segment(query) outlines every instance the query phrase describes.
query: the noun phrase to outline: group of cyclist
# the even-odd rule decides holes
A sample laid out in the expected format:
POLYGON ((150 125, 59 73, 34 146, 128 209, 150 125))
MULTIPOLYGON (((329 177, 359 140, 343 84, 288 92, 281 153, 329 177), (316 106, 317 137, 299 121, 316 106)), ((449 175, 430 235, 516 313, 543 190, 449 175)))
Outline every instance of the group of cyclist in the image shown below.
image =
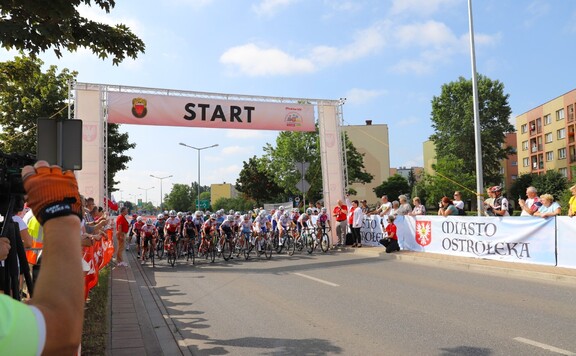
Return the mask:
POLYGON ((213 213, 206 211, 186 212, 166 211, 158 215, 155 221, 149 217, 145 219, 141 216, 134 214, 130 222, 129 239, 126 250, 129 250, 129 245, 134 236, 138 254, 143 264, 149 256, 150 251, 156 251, 156 245, 158 241, 164 241, 164 251, 168 250, 171 244, 176 244, 181 237, 186 244, 200 237, 198 250, 202 251, 215 235, 219 236, 217 246, 219 252, 226 239, 231 240, 235 235, 239 237, 237 243, 242 244, 247 240, 260 253, 262 249, 262 236, 270 231, 278 233, 279 241, 281 245, 284 238, 290 231, 298 237, 305 230, 311 234, 315 232, 318 240, 330 227, 330 218, 325 207, 318 210, 308 208, 305 213, 300 214, 299 208, 287 209, 281 206, 277 209, 272 209, 269 213, 264 209, 256 209, 245 214, 238 211, 229 210, 228 214, 222 209, 213 213))

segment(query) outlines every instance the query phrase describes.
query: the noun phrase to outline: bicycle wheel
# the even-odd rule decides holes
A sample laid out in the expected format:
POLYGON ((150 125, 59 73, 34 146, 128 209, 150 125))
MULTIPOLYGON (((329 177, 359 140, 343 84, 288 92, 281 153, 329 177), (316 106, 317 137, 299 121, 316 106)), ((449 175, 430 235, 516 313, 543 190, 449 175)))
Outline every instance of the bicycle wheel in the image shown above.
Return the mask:
POLYGON ((175 250, 172 246, 169 251, 167 251, 166 255, 168 264, 172 266, 173 267, 175 266, 176 258, 175 250))
POLYGON ((306 238, 306 248, 308 253, 311 255, 314 250, 314 237, 311 235, 307 235, 306 238))
POLYGON ((249 259, 249 255, 253 247, 251 243, 246 239, 245 238, 242 248, 242 250, 245 260, 247 260, 249 259))
POLYGON ((162 259, 164 255, 164 238, 162 237, 163 238, 159 238, 157 244, 156 248, 158 257, 160 259, 162 259))
POLYGON ((154 266, 155 268, 155 248, 154 250, 152 242, 150 242, 149 249, 149 259, 151 260, 153 268, 154 266))
POLYGON ((288 239, 286 242, 286 248, 289 255, 291 256, 294 254, 295 250, 295 238, 292 236, 288 236, 287 239, 288 239))
POLYGON ((211 262, 214 262, 216 257, 217 251, 216 246, 214 242, 212 242, 209 247, 208 252, 208 256, 211 260, 211 262))
POLYGON ((267 238, 264 242, 263 248, 266 259, 269 260, 271 259, 273 250, 274 248, 273 243, 268 239, 267 238))
POLYGON ((184 242, 183 238, 179 238, 176 243, 175 248, 176 258, 179 259, 183 257, 184 243, 184 242))
POLYGON ((231 243, 229 239, 225 238, 223 245, 221 246, 221 250, 222 256, 226 262, 227 261, 230 260, 232 253, 231 247, 231 243))
POLYGON ((278 230, 277 230, 273 232, 272 236, 269 236, 269 240, 270 238, 273 245, 273 249, 275 250, 278 250, 279 244, 279 234, 278 230))
POLYGON ((325 253, 329 251, 330 247, 330 242, 329 237, 327 233, 323 233, 321 240, 320 246, 322 251, 325 253))

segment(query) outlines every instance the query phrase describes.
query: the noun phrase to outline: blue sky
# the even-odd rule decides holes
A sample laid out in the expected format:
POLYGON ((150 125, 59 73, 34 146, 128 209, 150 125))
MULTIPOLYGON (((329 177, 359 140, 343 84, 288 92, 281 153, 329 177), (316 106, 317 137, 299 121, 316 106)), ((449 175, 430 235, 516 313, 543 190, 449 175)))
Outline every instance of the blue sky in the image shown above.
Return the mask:
MULTIPOLYGON (((422 144, 432 132, 430 121, 431 99, 440 93, 442 84, 471 76, 469 49, 467 0, 167 0, 161 1, 118 1, 110 15, 95 8, 82 8, 81 13, 89 18, 110 24, 125 23, 146 43, 146 52, 136 60, 127 60, 119 66, 113 66, 110 60, 99 60, 85 49, 58 59, 50 52, 40 56, 46 63, 78 71, 79 82, 100 83, 208 92, 270 96, 332 99, 347 98, 343 111, 345 124, 364 124, 366 118, 389 126, 391 167, 422 165, 422 144)), ((576 83, 575 57, 576 51, 576 2, 572 0, 473 0, 473 9, 478 72, 503 82, 514 116, 523 113, 574 88, 576 83)), ((148 176, 175 176, 164 181, 163 192, 168 193, 173 183, 189 183, 197 180, 197 152, 178 145, 180 141, 199 148, 217 143, 219 147, 202 151, 201 185, 235 181, 243 163, 254 155, 261 156, 266 141, 274 144, 277 132, 265 131, 165 128, 124 125, 123 130, 129 132, 130 140, 137 143, 137 148, 128 152, 133 158, 128 170, 117 174, 123 199, 145 198, 145 192, 136 188, 148 188, 148 199, 158 205, 160 198, 159 181, 148 176)), ((10 59, 15 53, 1 50, 0 60, 10 59)))

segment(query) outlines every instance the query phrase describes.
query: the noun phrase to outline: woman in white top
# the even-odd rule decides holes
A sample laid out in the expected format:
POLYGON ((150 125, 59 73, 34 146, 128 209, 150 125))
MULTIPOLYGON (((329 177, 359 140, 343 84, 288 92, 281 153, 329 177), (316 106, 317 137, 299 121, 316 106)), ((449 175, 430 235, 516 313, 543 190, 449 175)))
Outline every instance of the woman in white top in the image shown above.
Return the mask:
POLYGON ((535 216, 545 217, 544 218, 553 216, 560 215, 561 211, 561 206, 556 202, 551 194, 544 194, 539 197, 542 204, 542 206, 532 215, 535 216))

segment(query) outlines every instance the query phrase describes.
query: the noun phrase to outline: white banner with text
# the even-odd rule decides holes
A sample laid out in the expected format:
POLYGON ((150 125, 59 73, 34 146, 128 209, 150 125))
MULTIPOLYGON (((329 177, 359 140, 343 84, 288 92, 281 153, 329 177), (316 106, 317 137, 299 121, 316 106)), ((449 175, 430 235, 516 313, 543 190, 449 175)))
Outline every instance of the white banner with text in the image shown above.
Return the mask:
POLYGON ((557 266, 559 267, 576 268, 576 217, 560 216, 556 218, 557 224, 557 266))

